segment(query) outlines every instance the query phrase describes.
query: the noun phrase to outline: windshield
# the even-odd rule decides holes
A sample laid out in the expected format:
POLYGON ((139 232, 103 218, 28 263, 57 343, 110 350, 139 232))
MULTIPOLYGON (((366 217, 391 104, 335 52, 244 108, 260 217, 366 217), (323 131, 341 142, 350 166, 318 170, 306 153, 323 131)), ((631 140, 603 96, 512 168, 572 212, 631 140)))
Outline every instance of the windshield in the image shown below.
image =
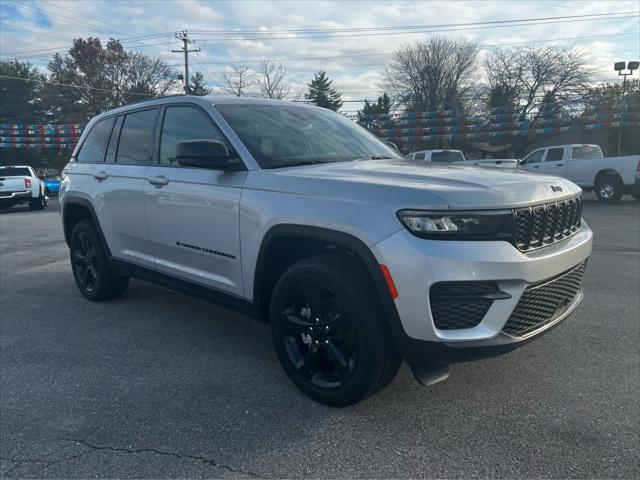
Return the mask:
POLYGON ((572 149, 572 159, 575 160, 598 159, 603 158, 602 152, 599 146, 595 145, 585 145, 581 146, 574 146, 572 149))
POLYGON ((398 154, 356 123, 330 110, 283 104, 224 104, 215 106, 238 136, 262 168, 279 168, 296 165, 349 161, 361 158, 400 158, 398 154))
POLYGON ((455 162, 462 162, 465 160, 462 152, 458 151, 442 151, 440 152, 432 152, 431 162, 448 163, 455 162))
POLYGON ((19 177, 26 176, 31 176, 30 172, 27 168, 23 167, 0 167, 0 176, 4 177, 19 176, 19 177))

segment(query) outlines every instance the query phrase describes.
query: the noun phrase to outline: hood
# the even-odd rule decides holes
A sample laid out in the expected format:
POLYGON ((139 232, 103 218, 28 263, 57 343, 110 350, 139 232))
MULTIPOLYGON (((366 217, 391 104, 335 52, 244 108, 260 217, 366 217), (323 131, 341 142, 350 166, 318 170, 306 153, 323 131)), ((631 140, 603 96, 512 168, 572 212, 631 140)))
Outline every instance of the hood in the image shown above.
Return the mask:
POLYGON ((261 171, 269 172, 273 189, 304 195, 347 196, 360 201, 391 204, 403 208, 498 209, 524 206, 566 198, 577 194, 582 190, 570 181, 557 177, 521 171, 457 165, 442 165, 427 163, 416 163, 400 160, 368 160, 322 164, 261 171))

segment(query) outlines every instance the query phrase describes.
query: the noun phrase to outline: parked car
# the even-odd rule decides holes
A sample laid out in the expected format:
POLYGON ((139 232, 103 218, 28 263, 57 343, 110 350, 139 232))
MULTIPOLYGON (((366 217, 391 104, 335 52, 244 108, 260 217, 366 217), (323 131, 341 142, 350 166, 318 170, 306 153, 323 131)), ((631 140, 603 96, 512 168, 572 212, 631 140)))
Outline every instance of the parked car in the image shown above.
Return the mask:
POLYGON ((43 179, 43 182, 45 187, 45 191, 47 195, 52 194, 57 195, 59 191, 60 187, 61 177, 58 176, 54 177, 47 177, 43 179))
POLYGON ((592 244, 592 232, 581 218, 581 189, 568 180, 509 170, 469 169, 407 162, 389 147, 354 122, 330 110, 297 103, 251 98, 178 96, 145 101, 103 113, 89 122, 64 171, 61 193, 62 222, 76 284, 84 297, 94 302, 123 296, 131 277, 145 278, 269 321, 275 349, 285 372, 305 394, 329 405, 350 405, 380 390, 392 380, 405 357, 418 381, 428 385, 447 378, 451 362, 502 354, 533 339, 563 321, 582 301, 581 281, 592 244))
POLYGON ((640 155, 634 155, 615 157, 604 157, 599 145, 576 144, 552 146, 536 149, 527 155, 521 162, 521 168, 528 171, 537 172, 554 175, 569 179, 587 191, 594 191, 600 201, 609 203, 618 202, 624 194, 631 194, 636 200, 640 200, 640 155))
POLYGON ((438 150, 424 150, 411 153, 404 157, 408 160, 452 164, 467 165, 498 168, 503 168, 516 169, 518 165, 518 159, 485 159, 467 160, 461 150, 455 150, 442 149, 438 150))
POLYGON ((0 209, 8 208, 17 204, 21 204, 28 203, 31 210, 40 210, 46 208, 47 202, 44 185, 31 166, 0 166, 0 209))

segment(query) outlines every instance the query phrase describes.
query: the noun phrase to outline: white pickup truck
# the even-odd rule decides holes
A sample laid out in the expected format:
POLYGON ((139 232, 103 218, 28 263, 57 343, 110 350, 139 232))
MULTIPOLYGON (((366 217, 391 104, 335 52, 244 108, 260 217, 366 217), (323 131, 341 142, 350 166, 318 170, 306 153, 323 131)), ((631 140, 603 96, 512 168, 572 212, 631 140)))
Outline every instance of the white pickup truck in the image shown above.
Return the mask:
POLYGON ((409 160, 430 162, 437 163, 450 163, 497 168, 505 168, 516 169, 518 165, 518 160, 514 159, 489 159, 467 160, 462 151, 458 150, 438 149, 440 150, 426 150, 414 152, 405 156, 405 159, 409 160))
POLYGON ((43 210, 47 204, 47 199, 44 184, 39 178, 33 168, 28 166, 0 166, 0 209, 5 209, 17 204, 28 203, 31 210, 43 210))
POLYGON ((571 144, 546 147, 537 149, 528 154, 520 163, 520 167, 524 170, 562 177, 570 180, 580 186, 586 191, 595 191, 596 195, 600 201, 612 203, 619 201, 624 194, 631 194, 636 200, 640 200, 640 155, 635 155, 615 157, 603 157, 601 149, 598 145, 571 144))

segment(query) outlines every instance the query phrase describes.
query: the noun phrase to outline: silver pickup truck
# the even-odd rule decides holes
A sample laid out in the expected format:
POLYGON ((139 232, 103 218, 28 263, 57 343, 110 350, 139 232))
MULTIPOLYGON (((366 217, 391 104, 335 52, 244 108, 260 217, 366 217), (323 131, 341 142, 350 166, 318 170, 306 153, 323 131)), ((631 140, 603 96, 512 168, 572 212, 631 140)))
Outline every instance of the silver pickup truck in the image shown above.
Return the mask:
POLYGON ((270 323, 274 347, 285 372, 302 391, 318 401, 332 405, 349 405, 369 396, 392 381, 404 357, 418 380, 427 385, 447 378, 450 363, 504 353, 537 337, 567 318, 582 300, 581 280, 591 251, 592 232, 582 219, 581 188, 565 179, 516 171, 409 162, 357 124, 332 111, 299 103, 247 98, 178 96, 135 103, 97 116, 88 125, 65 170, 61 188, 62 222, 75 281, 82 295, 93 302, 125 295, 130 277, 143 278, 247 313, 270 323))
POLYGON ((632 155, 616 157, 603 157, 601 149, 598 145, 577 144, 551 146, 537 149, 528 154, 521 162, 521 168, 528 171, 548 174, 566 178, 577 184, 586 191, 594 191, 600 201, 611 203, 619 201, 625 193, 632 195, 636 200, 640 200, 640 155, 632 155))

